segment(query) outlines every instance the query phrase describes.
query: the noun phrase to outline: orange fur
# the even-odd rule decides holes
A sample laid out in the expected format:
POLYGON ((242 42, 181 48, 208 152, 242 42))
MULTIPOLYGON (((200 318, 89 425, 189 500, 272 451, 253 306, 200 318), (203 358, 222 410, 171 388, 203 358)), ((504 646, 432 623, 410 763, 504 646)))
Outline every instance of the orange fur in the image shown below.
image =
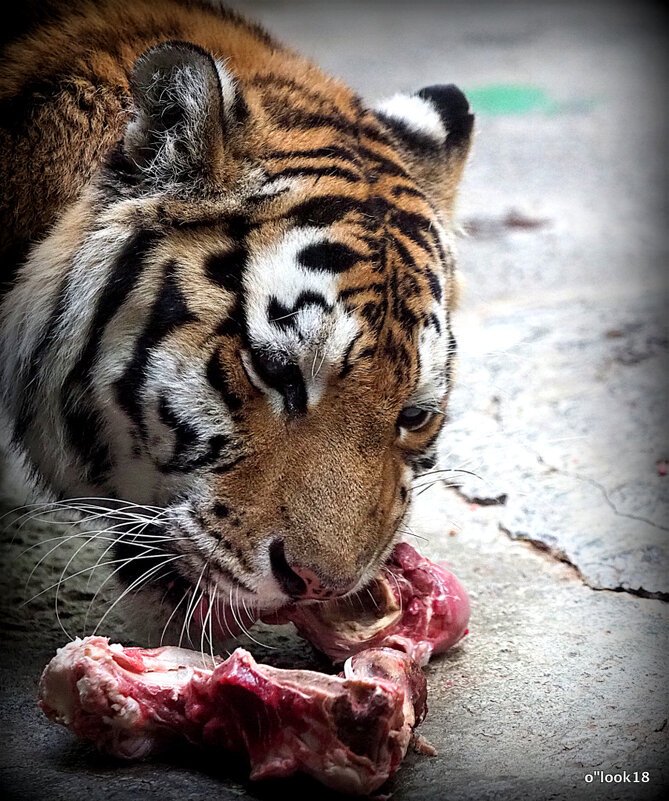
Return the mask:
MULTIPOLYGON (((232 202, 225 192, 249 180, 250 164, 278 171, 301 163, 295 155, 277 156, 276 151, 344 147, 364 154, 360 181, 345 183, 334 174, 304 182, 304 194, 314 201, 335 191, 361 201, 379 199, 403 213, 449 225, 457 185, 467 154, 468 142, 450 155, 447 164, 426 163, 400 152, 375 115, 364 107, 353 92, 253 25, 200 3, 183 0, 79 0, 46 4, 49 12, 5 49, 0 74, 0 181, 4 189, 0 218, 1 283, 10 279, 32 245, 57 224, 57 243, 71 236, 73 247, 96 196, 89 184, 112 149, 122 138, 131 116, 129 76, 138 57, 155 44, 174 39, 194 43, 222 61, 237 81, 250 111, 248 124, 217 146, 207 189, 195 204, 171 196, 115 212, 129 227, 136 221, 164 236, 155 263, 163 256, 179 260, 178 279, 186 300, 199 319, 170 334, 172 345, 195 361, 212 340, 212 330, 233 301, 203 278, 201 264, 208 255, 234 244, 216 223, 232 202), (309 113, 339 120, 336 130, 326 122, 305 130, 290 126, 290 114, 309 113), (382 163, 394 166, 394 174, 378 167, 382 163), (397 200, 397 187, 410 190, 397 200)), ((389 546, 409 501, 398 494, 407 485, 403 469, 407 453, 417 453, 435 438, 442 422, 440 417, 398 442, 395 420, 416 385, 418 370, 416 331, 408 332, 396 315, 389 313, 378 335, 360 315, 361 334, 353 351, 360 364, 346 380, 333 377, 316 413, 294 423, 268 411, 266 399, 250 386, 240 363, 240 340, 222 336, 220 361, 232 391, 243 401, 247 457, 238 468, 215 479, 216 497, 237 508, 236 523, 226 535, 241 561, 260 535, 278 529, 291 532, 286 552, 298 563, 317 567, 335 587, 345 588, 389 546)), ((437 259, 434 247, 422 247, 396 226, 388 212, 371 235, 355 211, 330 226, 334 239, 366 255, 361 263, 341 276, 340 291, 353 297, 356 311, 375 297, 375 260, 382 251, 401 284, 392 291, 402 295, 408 315, 422 316, 431 298, 427 267, 437 259), (390 230, 419 267, 412 273, 398 249, 383 251, 390 230)), ((279 196, 249 214, 254 223, 251 246, 276 241, 285 229, 294 198, 279 196)), ((457 294, 452 264, 445 264, 445 304, 452 309, 457 294)), ((129 307, 122 312, 130 319, 146 315, 146 309, 129 307)))

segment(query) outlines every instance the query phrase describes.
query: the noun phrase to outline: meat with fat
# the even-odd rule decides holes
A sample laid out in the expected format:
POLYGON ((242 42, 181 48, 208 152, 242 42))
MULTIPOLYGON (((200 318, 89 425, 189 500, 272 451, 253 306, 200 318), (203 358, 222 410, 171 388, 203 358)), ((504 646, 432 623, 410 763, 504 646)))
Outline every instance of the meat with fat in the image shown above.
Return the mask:
POLYGON ((432 655, 443 652, 459 641, 467 632, 470 610, 467 593, 457 577, 443 566, 432 562, 406 543, 398 543, 381 574, 369 585, 356 594, 334 601, 295 605, 264 616, 263 621, 270 623, 292 622, 300 634, 336 662, 342 662, 352 654, 373 647, 389 647, 406 652, 421 665, 426 665, 432 655))
POLYGON ((225 661, 180 648, 166 647, 156 649, 124 648, 100 636, 75 640, 59 650, 43 672, 40 683, 40 705, 46 715, 112 755, 127 759, 142 758, 184 739, 197 745, 246 755, 251 767, 251 779, 282 777, 300 771, 341 792, 361 795, 375 791, 395 772, 404 757, 415 726, 423 719, 426 709, 426 682, 421 669, 406 653, 386 648, 367 649, 347 660, 342 674, 335 676, 304 670, 286 670, 258 664, 248 652, 239 648, 225 661))

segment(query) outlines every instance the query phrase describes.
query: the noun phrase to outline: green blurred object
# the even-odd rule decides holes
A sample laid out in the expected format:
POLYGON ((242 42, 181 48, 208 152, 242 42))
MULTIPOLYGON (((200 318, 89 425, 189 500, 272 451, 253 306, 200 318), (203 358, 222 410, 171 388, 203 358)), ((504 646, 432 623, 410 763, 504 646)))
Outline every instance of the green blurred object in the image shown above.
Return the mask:
POLYGON ((466 93, 474 112, 490 115, 514 115, 535 112, 553 113, 559 110, 556 102, 550 99, 544 90, 534 86, 496 84, 467 90, 466 93))

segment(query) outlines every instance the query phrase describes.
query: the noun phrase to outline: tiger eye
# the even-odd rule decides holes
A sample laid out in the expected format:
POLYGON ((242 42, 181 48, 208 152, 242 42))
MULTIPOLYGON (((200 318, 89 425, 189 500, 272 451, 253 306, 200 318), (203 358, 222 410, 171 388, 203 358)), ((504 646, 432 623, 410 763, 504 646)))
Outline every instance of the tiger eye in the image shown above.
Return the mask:
POLYGON ((425 425, 432 415, 431 411, 415 406, 409 406, 402 409, 398 417, 397 424, 402 428, 409 430, 415 430, 425 425))

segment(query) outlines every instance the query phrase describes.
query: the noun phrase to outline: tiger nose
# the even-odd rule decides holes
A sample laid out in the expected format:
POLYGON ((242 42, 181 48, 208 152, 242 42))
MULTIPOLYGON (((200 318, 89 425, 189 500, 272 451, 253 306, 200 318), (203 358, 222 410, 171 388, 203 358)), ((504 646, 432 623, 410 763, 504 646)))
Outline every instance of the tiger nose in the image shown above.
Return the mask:
POLYGON ((269 550, 270 563, 273 575, 285 593, 293 599, 318 599, 323 600, 344 594, 348 591, 349 587, 343 590, 338 590, 325 586, 317 574, 311 569, 294 563, 290 564, 287 559, 283 540, 275 539, 271 544, 269 550))

